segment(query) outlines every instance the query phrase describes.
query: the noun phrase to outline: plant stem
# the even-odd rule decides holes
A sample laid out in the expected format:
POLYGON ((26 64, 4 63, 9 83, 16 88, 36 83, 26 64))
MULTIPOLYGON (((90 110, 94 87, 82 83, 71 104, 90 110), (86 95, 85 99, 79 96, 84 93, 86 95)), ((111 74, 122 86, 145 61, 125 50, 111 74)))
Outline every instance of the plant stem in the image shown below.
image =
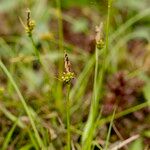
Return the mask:
POLYGON ((94 78, 93 93, 91 105, 90 111, 87 123, 86 123, 82 137, 82 149, 85 150, 89 149, 91 146, 91 141, 93 139, 88 137, 92 137, 93 131, 93 129, 95 117, 96 114, 95 113, 97 97, 97 83, 98 67, 98 50, 99 49, 95 48, 95 67, 94 78))
POLYGON ((70 83, 68 83, 67 86, 67 95, 66 99, 67 107, 67 150, 70 150, 71 143, 71 139, 70 128, 70 101, 69 97, 70 93, 70 83))
POLYGON ((104 150, 107 150, 108 149, 109 141, 111 133, 111 128, 112 130, 113 121, 115 116, 116 108, 117 110, 117 105, 115 105, 115 106, 112 117, 111 116, 111 121, 109 127, 107 136, 104 150))
MULTIPOLYGON (((105 49, 103 55, 103 62, 102 67, 99 74, 99 77, 97 77, 98 75, 98 50, 96 47, 95 52, 95 66, 94 81, 93 98, 92 102, 91 107, 90 113, 83 133, 82 140, 83 149, 87 150, 85 145, 91 145, 91 143, 92 141, 88 141, 88 136, 93 136, 93 135, 95 131, 94 127, 95 120, 98 114, 99 102, 100 97, 99 92, 101 94, 105 70, 106 70, 106 65, 108 52, 109 44, 109 29, 110 15, 112 0, 108 0, 108 12, 107 19, 106 32, 105 49)), ((92 138, 90 139, 92 140, 92 138)))
POLYGON ((32 35, 29 36, 29 37, 31 41, 34 48, 35 53, 37 58, 40 63, 41 63, 40 55, 38 49, 37 50, 36 45, 33 39, 32 35))

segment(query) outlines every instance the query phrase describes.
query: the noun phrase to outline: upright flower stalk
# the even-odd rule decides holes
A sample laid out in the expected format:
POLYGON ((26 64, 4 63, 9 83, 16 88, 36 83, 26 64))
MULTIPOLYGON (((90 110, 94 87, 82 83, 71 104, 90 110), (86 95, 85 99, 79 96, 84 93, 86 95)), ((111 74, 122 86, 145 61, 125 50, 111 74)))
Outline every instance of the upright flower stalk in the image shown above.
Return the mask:
POLYGON ((26 13, 27 13, 26 23, 24 25, 24 23, 21 18, 20 19, 19 17, 20 21, 25 29, 25 31, 28 35, 28 36, 30 39, 32 43, 37 59, 40 61, 41 64, 40 55, 38 49, 37 50, 36 45, 33 39, 32 33, 34 29, 36 24, 35 25, 35 21, 31 19, 31 13, 30 9, 27 9, 26 13))
POLYGON ((23 27, 24 27, 25 31, 30 39, 31 42, 34 49, 35 54, 36 58, 40 64, 43 68, 43 70, 46 74, 47 75, 47 79, 50 83, 50 79, 49 76, 50 76, 48 68, 47 68, 42 60, 40 55, 39 50, 38 50, 33 38, 33 31, 35 27, 35 21, 31 19, 31 13, 30 9, 27 9, 26 13, 27 13, 26 23, 23 22, 21 18, 19 18, 21 23, 22 23, 23 27))
POLYGON ((71 108, 70 103, 70 97, 69 99, 71 85, 71 81, 74 77, 74 75, 75 77, 74 72, 71 71, 71 64, 68 57, 67 53, 65 53, 64 60, 65 71, 62 76, 61 78, 64 83, 65 83, 67 87, 66 98, 66 110, 67 126, 67 150, 71 150, 71 140, 70 125, 70 106, 71 108))
POLYGON ((38 49, 37 49, 34 41, 32 35, 32 33, 34 29, 35 25, 35 21, 31 19, 31 12, 28 8, 26 12, 27 12, 27 17, 25 30, 28 35, 28 36, 30 39, 34 48, 35 53, 39 61, 41 62, 40 59, 40 55, 38 49))
POLYGON ((93 92, 91 106, 89 115, 88 120, 85 126, 82 137, 82 149, 85 150, 90 150, 91 148, 92 141, 95 130, 96 127, 95 122, 97 122, 98 110, 99 99, 98 95, 99 91, 99 80, 103 80, 101 79, 102 78, 98 79, 98 65, 99 59, 98 61, 99 54, 99 50, 103 48, 104 47, 103 30, 103 23, 99 23, 101 24, 95 28, 96 33, 95 40, 96 45, 95 50, 95 68, 94 77, 93 92))

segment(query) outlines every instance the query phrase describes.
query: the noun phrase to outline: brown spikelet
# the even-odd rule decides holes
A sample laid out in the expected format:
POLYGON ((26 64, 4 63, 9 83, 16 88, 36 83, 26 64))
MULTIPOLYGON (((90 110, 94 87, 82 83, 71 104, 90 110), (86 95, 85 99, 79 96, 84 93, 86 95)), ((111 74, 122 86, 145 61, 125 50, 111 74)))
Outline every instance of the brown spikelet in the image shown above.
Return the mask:
POLYGON ((27 27, 31 26, 30 25, 31 16, 31 12, 30 9, 27 9, 26 13, 27 11, 27 27))
POLYGON ((65 63, 65 71, 68 72, 66 73, 71 72, 71 64, 68 57, 67 53, 65 53, 64 61, 65 63))
POLYGON ((70 82, 75 76, 74 72, 71 71, 71 64, 68 57, 67 53, 65 52, 64 58, 64 62, 65 72, 63 72, 63 74, 61 78, 63 82, 67 83, 71 83, 70 82))

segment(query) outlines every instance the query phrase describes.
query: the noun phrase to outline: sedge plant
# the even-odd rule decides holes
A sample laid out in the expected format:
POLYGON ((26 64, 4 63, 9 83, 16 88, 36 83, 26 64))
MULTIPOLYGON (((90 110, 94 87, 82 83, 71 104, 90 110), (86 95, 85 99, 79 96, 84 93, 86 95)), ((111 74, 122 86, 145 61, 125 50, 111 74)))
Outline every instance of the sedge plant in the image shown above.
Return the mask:
POLYGON ((106 33, 105 44, 103 41, 101 36, 102 30, 102 25, 96 28, 97 33, 96 38, 95 58, 95 65, 94 82, 93 95, 91 105, 91 107, 88 119, 83 132, 82 139, 82 149, 85 150, 89 150, 91 149, 91 145, 95 131, 94 126, 94 124, 97 119, 97 118, 99 111, 98 107, 100 98, 102 96, 98 93, 101 92, 102 92, 102 88, 103 84, 104 76, 106 69, 108 51, 109 43, 109 29, 110 15, 112 0, 108 0, 108 11, 107 18, 106 29, 106 33), (102 66, 98 75, 98 65, 99 59, 98 61, 99 53, 99 49, 103 49, 103 57, 102 66), (90 141, 89 139, 90 136, 90 141))
MULTIPOLYGON (((97 115, 98 109, 98 102, 99 104, 98 97, 98 90, 99 92, 98 83, 99 85, 98 78, 98 64, 99 50, 103 49, 104 45, 103 34, 102 35, 103 30, 102 32, 103 27, 103 23, 102 23, 98 26, 96 26, 96 35, 95 39, 96 43, 95 54, 95 67, 94 78, 93 93, 91 105, 91 108, 88 120, 84 129, 84 131, 82 137, 82 149, 85 150, 90 150, 91 148, 92 141, 95 130, 95 126, 96 127, 94 122, 97 121, 96 117, 98 114, 97 115)), ((101 73, 103 73, 102 71, 101 73)))
POLYGON ((67 53, 65 53, 64 59, 65 67, 65 71, 62 76, 61 78, 64 83, 65 83, 67 87, 66 98, 66 110, 67 126, 67 150, 71 150, 71 140, 70 125, 71 127, 70 122, 70 93, 71 81, 74 77, 74 72, 71 71, 71 66, 67 53))

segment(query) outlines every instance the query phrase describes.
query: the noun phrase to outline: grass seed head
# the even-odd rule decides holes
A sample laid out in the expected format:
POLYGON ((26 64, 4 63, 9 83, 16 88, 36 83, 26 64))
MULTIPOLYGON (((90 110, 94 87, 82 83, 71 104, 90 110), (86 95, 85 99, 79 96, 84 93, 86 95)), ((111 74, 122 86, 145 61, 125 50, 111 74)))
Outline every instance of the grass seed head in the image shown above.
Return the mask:
POLYGON ((26 27, 25 28, 26 34, 27 32, 30 37, 32 34, 33 29, 34 30, 35 25, 35 21, 33 20, 31 20, 31 12, 28 8, 26 12, 27 12, 27 13, 26 27))
POLYGON ((75 76, 74 72, 71 71, 71 64, 68 57, 67 53, 65 53, 64 60, 65 67, 65 71, 62 76, 61 78, 63 82, 68 83, 72 80, 75 76))
POLYGON ((101 24, 98 26, 97 25, 95 29, 96 33, 95 39, 97 48, 101 49, 101 47, 102 49, 104 45, 103 36, 103 23, 99 23, 101 24))

